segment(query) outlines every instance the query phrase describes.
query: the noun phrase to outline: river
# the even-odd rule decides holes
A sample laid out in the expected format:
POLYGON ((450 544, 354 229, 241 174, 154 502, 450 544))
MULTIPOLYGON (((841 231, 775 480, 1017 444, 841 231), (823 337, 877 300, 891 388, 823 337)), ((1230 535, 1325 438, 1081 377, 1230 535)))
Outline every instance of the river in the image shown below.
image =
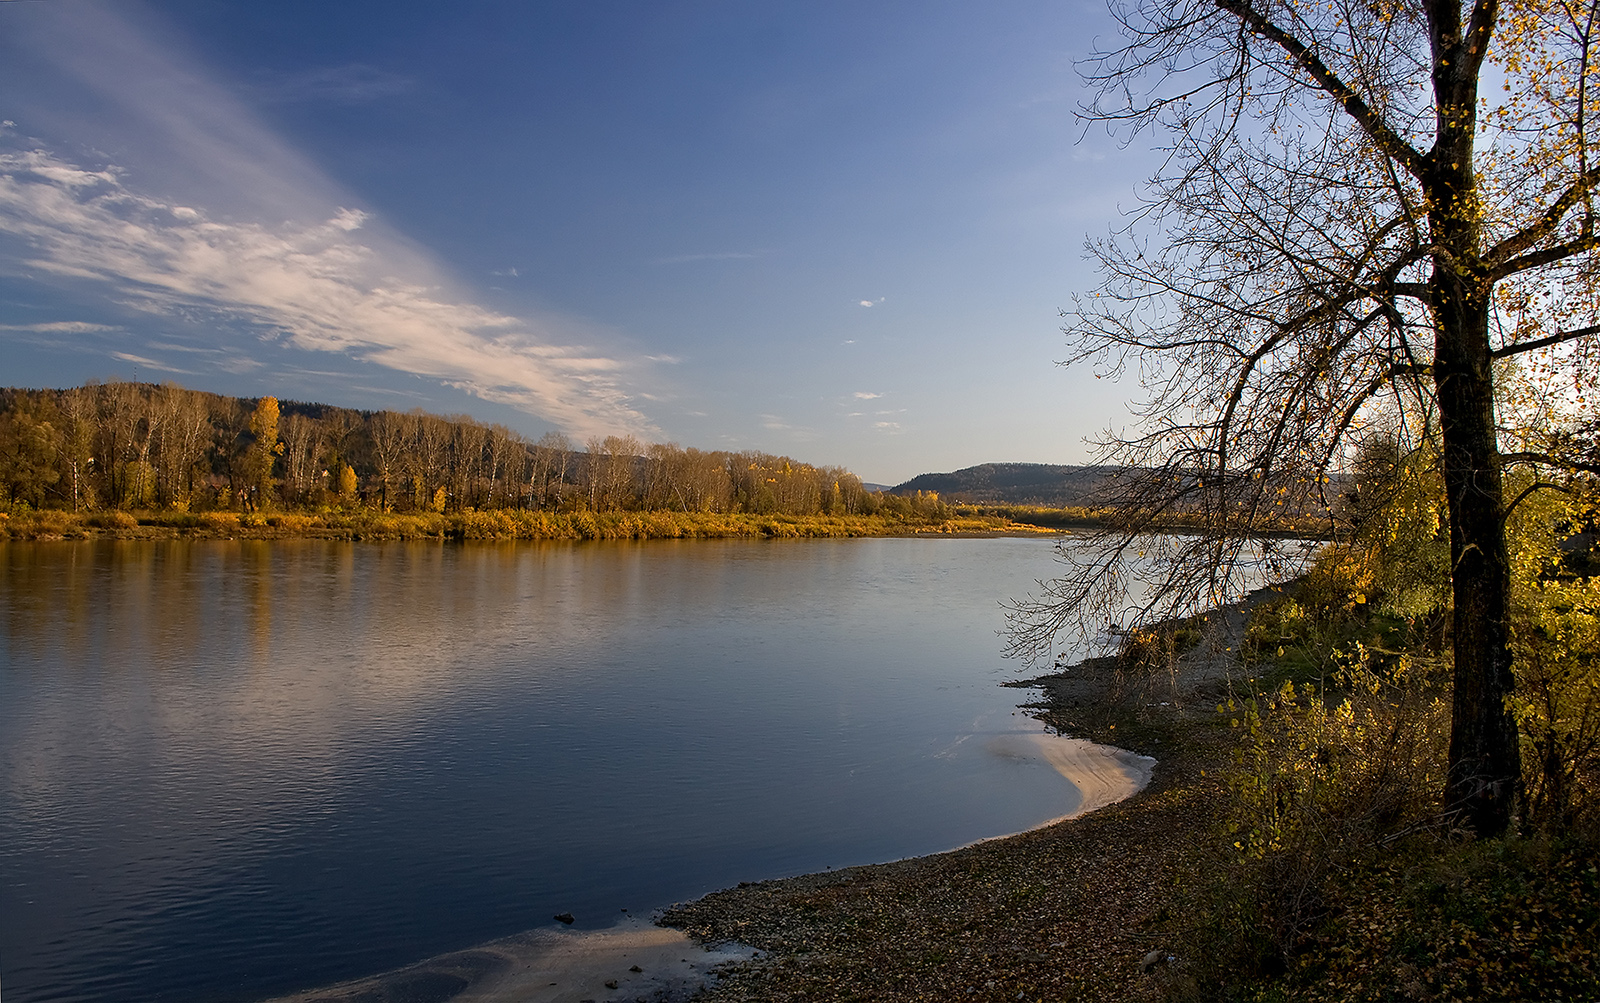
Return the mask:
POLYGON ((1001 601, 1055 571, 1048 539, 877 539, 483 545, 301 541, 108 541, 0 544, 0 987, 7 1001, 247 1001, 379 971, 551 922, 562 911, 591 928, 738 882, 933 852, 1036 825, 1073 810, 1078 793, 1041 759, 1017 755, 1007 736, 1040 730, 1000 683, 1019 668, 1001 659, 1001 601))

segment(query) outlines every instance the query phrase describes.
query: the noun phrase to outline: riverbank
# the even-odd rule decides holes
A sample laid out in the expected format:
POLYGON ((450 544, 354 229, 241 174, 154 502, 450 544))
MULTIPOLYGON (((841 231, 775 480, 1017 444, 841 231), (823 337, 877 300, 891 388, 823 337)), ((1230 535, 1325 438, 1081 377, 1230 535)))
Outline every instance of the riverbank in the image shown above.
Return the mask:
POLYGON ((273 1003, 567 1003, 649 1000, 653 1003, 872 1000, 1158 1000, 1173 969, 1167 933, 1174 892, 1199 859, 1218 798, 1217 768, 1226 758, 1228 729, 1216 727, 1214 705, 1227 688, 1248 608, 1271 593, 1261 593, 1209 616, 1199 642, 1163 674, 1129 679, 1111 659, 1093 659, 1015 684, 1040 691, 1032 711, 1058 734, 1003 736, 999 754, 1045 759, 1079 788, 1083 801, 1073 812, 1038 828, 934 855, 738 885, 665 910, 653 926, 633 918, 604 931, 541 929, 435 958, 389 973, 287 997, 273 1003))
POLYGON ((1271 593, 1263 592, 1213 614, 1203 625, 1201 641, 1163 674, 1134 679, 1120 673, 1112 659, 1096 659, 1024 682, 1042 692, 1034 711, 1051 726, 1158 758, 1149 786, 1127 800, 1038 829, 943 854, 727 889, 667 911, 660 922, 686 931, 703 943, 741 942, 763 953, 727 966, 702 998, 709 1003, 800 1000, 1157 1000, 1174 969, 1167 932, 1174 894, 1201 855, 1219 798, 1218 766, 1226 760, 1228 731, 1216 726, 1213 707, 1228 686, 1247 610, 1271 593))
MULTIPOLYGON (((669 910, 660 926, 631 917, 610 928, 592 931, 543 928, 440 956, 395 971, 276 999, 270 1003, 411 1003, 448 1000, 452 1003, 579 1003, 612 1000, 684 1001, 717 988, 719 982, 782 960, 726 934, 712 935, 677 920, 701 907, 715 910, 721 891, 692 905, 669 910)), ((1045 829, 1131 797, 1149 784, 1155 759, 1080 739, 1044 733, 996 736, 990 751, 1002 756, 1043 760, 1078 788, 1081 800, 1071 812, 1045 825, 1045 829)), ((860 875, 896 865, 865 866, 780 881, 741 886, 732 893, 754 888, 757 896, 774 887, 860 875)), ((970 849, 1008 842, 1016 836, 1000 836, 971 845, 970 849)))
POLYGON ((760 538, 781 539, 923 536, 960 537, 1061 535, 1065 530, 1046 514, 1034 522, 975 510, 953 509, 945 514, 910 517, 886 514, 801 516, 661 511, 558 512, 505 509, 443 513, 391 513, 361 508, 315 512, 149 511, 68 512, 52 509, 0 515, 0 539, 39 541, 106 538, 119 539, 322 539, 375 541, 420 540, 549 541, 760 538))

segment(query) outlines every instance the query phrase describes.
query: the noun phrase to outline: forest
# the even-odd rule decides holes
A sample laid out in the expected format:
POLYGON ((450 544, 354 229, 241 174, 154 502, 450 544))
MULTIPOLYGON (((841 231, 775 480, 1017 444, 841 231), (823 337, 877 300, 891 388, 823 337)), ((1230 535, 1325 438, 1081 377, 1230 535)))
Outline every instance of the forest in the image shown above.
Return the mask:
POLYGON ((886 502, 849 471, 755 451, 706 451, 612 435, 577 444, 555 431, 533 441, 504 426, 484 424, 464 415, 440 416, 423 412, 366 411, 273 398, 240 399, 163 384, 109 381, 65 389, 0 389, 0 510, 256 512, 363 508, 396 513, 454 513, 504 509, 552 512, 630 512, 741 513, 796 516, 875 514, 886 502))

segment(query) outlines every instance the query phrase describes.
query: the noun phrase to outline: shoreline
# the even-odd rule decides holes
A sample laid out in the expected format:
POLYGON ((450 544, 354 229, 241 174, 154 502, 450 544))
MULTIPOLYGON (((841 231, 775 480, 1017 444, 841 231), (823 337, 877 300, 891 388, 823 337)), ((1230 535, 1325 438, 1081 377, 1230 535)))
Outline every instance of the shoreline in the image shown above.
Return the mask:
POLYGON ((661 921, 691 933, 703 942, 739 941, 766 953, 725 966, 697 1003, 798 1003, 838 998, 883 1001, 1060 999, 1084 1003, 1161 1003, 1185 966, 1170 954, 1176 890, 1197 879, 1196 867, 1212 838, 1234 736, 1212 710, 1238 677, 1237 649, 1251 607, 1275 593, 1268 587, 1192 621, 1201 638, 1167 669, 1130 677, 1120 672, 1113 657, 1093 658, 1009 685, 1035 688, 1041 695, 1028 711, 1053 731, 1160 756, 1147 785, 1131 797, 1064 821, 941 854, 724 890, 668 911, 661 921))
POLYGON ((200 539, 406 541, 559 541, 752 538, 769 539, 989 536, 1059 537, 1070 534, 1069 529, 958 509, 941 514, 913 515, 846 513, 803 515, 686 512, 663 510, 553 511, 513 509, 470 510, 447 513, 395 513, 369 509, 318 512, 270 511, 69 512, 52 510, 15 514, 0 512, 0 541, 26 542, 200 539))
MULTIPOLYGON (((558 927, 540 927, 464 950, 447 953, 395 970, 271 999, 263 1003, 572 1003, 645 999, 657 1003, 687 1001, 714 984, 722 967, 762 962, 767 953, 734 940, 707 940, 663 923, 664 918, 686 907, 680 903, 660 910, 651 922, 633 916, 605 929, 577 931, 558 927)), ((807 881, 960 853, 974 847, 1003 842, 1069 822, 1133 796, 1149 785, 1157 761, 1124 749, 1041 731, 1000 734, 989 741, 990 750, 1002 756, 1041 759, 1078 789, 1080 802, 1073 810, 1022 831, 988 837, 939 853, 774 880, 807 881)))

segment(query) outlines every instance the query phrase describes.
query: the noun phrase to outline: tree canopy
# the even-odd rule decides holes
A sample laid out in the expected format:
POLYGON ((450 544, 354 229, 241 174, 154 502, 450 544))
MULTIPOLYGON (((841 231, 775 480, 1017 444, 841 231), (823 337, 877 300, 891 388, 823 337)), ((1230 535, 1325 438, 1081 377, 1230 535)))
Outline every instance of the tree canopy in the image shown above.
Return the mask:
POLYGON ((1505 498, 1503 472, 1511 464, 1534 471, 1529 484, 1558 486, 1595 469, 1592 399, 1594 333, 1600 332, 1594 196, 1600 173, 1588 143, 1600 96, 1594 53, 1598 5, 1542 0, 1139 0, 1113 8, 1125 37, 1088 67, 1098 100, 1083 111, 1091 121, 1158 138, 1167 156, 1123 228, 1089 244, 1105 281, 1066 313, 1072 363, 1137 374, 1148 395, 1136 406, 1137 429, 1103 439, 1101 460, 1125 467, 1120 520, 1088 548, 1064 550, 1069 572, 1016 609, 1014 643, 1021 651, 1042 646, 1058 631, 1117 611, 1130 579, 1147 573, 1155 585, 1142 609, 1148 619, 1236 596, 1251 579, 1252 535, 1283 508, 1330 500, 1328 486, 1371 431, 1437 445, 1447 508, 1453 612, 1453 711, 1448 801, 1477 832, 1496 833, 1509 825, 1520 785, 1516 729, 1506 703, 1513 689, 1506 519, 1521 495, 1505 498), (1546 406, 1536 426, 1517 423, 1529 410, 1506 398, 1503 368, 1514 356, 1546 406), (1207 532, 1151 543, 1146 532, 1174 510, 1200 516, 1207 532))

